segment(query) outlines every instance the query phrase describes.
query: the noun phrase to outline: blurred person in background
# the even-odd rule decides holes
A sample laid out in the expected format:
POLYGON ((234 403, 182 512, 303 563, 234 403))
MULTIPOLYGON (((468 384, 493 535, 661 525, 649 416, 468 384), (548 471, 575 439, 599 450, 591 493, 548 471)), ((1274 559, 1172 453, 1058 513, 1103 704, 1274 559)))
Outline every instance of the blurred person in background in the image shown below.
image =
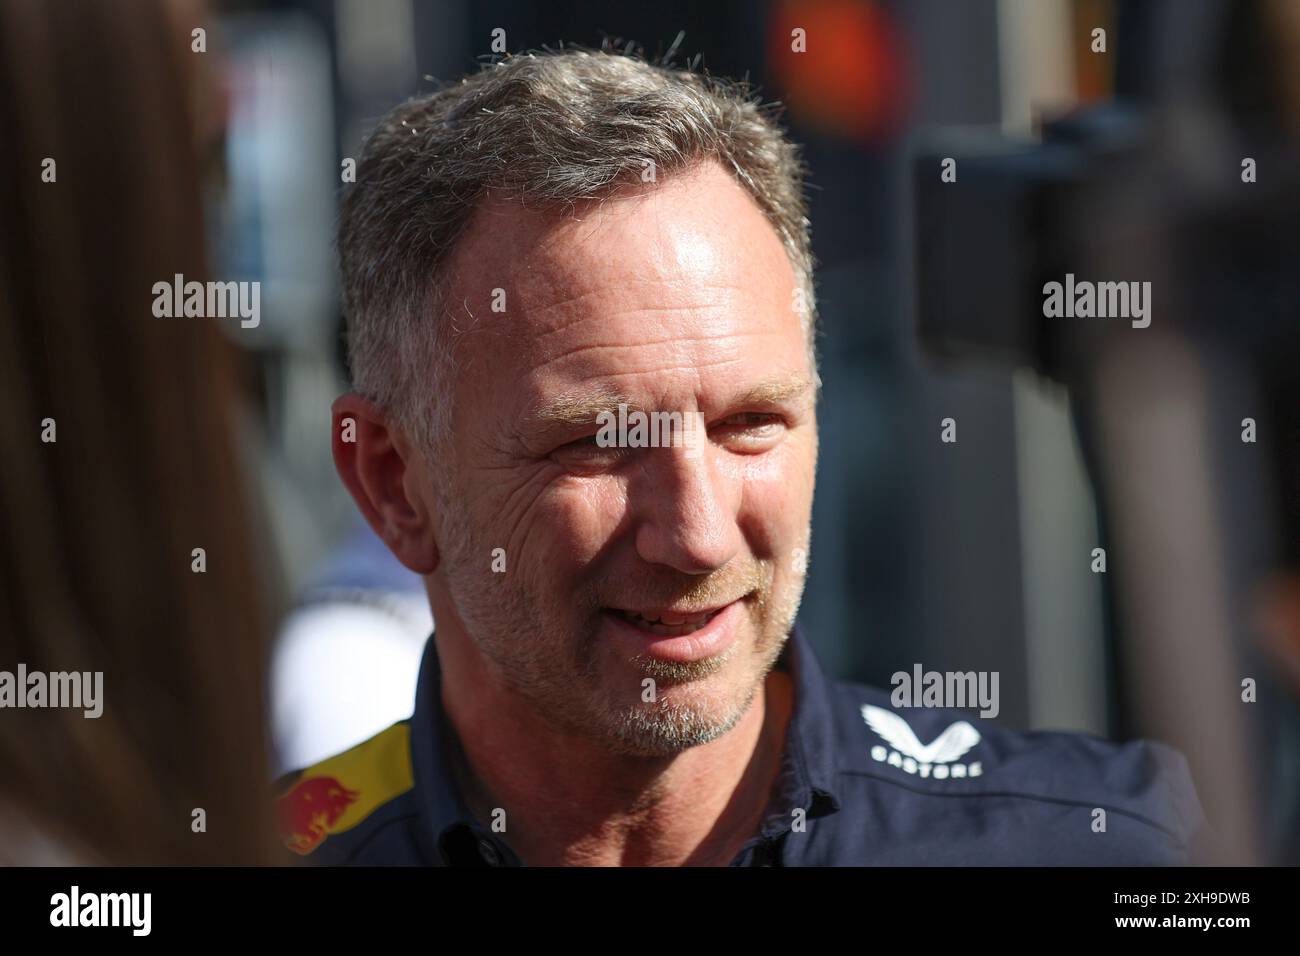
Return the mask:
POLYGON ((126 9, 96 0, 0 0, 0 178, 9 199, 0 208, 0 419, 6 460, 0 490, 0 671, 103 673, 99 717, 55 707, 0 709, 0 861, 9 864, 107 863, 112 864, 248 863, 263 860, 271 825, 263 806, 268 768, 264 698, 269 629, 243 468, 237 455, 235 352, 212 318, 154 317, 152 285, 177 275, 206 280, 200 170, 219 123, 190 38, 205 12, 195 3, 142 0, 126 9), (204 549, 206 568, 194 571, 196 548, 204 549))

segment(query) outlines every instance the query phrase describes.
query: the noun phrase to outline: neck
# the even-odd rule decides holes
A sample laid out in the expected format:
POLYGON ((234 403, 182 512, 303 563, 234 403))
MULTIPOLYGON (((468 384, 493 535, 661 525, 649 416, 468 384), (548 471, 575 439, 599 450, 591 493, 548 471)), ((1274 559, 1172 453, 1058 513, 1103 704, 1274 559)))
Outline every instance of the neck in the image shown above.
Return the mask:
POLYGON ((794 697, 788 676, 777 670, 768 675, 737 725, 717 739, 670 756, 645 757, 614 753, 593 738, 555 728, 503 684, 466 638, 442 633, 437 636, 444 708, 459 738, 463 759, 456 768, 457 781, 469 808, 480 822, 491 821, 497 807, 506 810, 506 841, 528 865, 726 865, 757 832, 778 774, 794 697))

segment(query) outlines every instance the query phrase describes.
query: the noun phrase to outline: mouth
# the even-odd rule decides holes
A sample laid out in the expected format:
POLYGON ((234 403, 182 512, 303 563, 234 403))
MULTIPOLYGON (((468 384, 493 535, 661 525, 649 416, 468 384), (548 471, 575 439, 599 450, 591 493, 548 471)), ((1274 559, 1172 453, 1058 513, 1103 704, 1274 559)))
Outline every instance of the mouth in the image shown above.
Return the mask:
POLYGON ((641 609, 637 610, 610 608, 608 612, 633 626, 650 634, 667 637, 685 636, 705 628, 711 620, 727 608, 731 602, 709 609, 697 610, 641 609))
POLYGON ((609 635, 637 656, 675 663, 695 662, 717 657, 739 640, 743 632, 746 596, 727 603, 708 607, 683 607, 603 608, 602 615, 610 625, 609 635))

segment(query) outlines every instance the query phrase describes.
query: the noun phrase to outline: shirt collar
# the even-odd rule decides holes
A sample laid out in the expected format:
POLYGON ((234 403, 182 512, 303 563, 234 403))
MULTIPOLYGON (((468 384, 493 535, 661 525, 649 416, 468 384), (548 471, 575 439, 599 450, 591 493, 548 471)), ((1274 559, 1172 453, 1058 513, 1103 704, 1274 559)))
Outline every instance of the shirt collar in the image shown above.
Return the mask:
MULTIPOLYGON (((518 864, 518 860, 508 846, 475 821, 456 784, 453 763, 459 751, 458 741, 442 704, 440 670, 435 640, 431 635, 424 650, 417 687, 411 734, 412 763, 426 855, 436 864, 489 866, 518 864)), ((833 791, 837 764, 831 687, 798 624, 792 630, 776 666, 790 674, 794 689, 794 705, 782 758, 782 771, 769 812, 765 817, 758 837, 772 840, 791 828, 793 809, 803 809, 810 819, 837 811, 841 806, 833 791)))
POLYGON ((411 736, 412 762, 416 797, 418 801, 425 855, 436 865, 466 865, 493 866, 519 863, 509 847, 494 837, 474 819, 457 786, 453 767, 459 753, 459 745, 453 726, 442 705, 440 664, 434 638, 431 634, 424 649, 417 686, 411 736))
POLYGON ((782 757, 782 779, 774 805, 774 812, 765 821, 762 828, 763 835, 770 838, 790 828, 792 809, 802 808, 810 819, 837 811, 841 806, 834 792, 838 762, 836 750, 837 736, 832 708, 833 689, 823 672, 810 643, 797 623, 792 630, 776 666, 790 674, 794 688, 794 706, 782 757))

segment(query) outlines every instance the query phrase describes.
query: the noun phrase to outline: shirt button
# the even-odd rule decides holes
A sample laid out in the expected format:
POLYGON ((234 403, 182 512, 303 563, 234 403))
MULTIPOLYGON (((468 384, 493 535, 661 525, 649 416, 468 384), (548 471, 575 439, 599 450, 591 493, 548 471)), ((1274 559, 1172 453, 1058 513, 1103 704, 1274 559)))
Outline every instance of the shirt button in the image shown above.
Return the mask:
POLYGON ((764 841, 755 848, 754 855, 750 866, 759 867, 771 867, 775 866, 774 860, 776 853, 775 844, 771 841, 764 841))
POLYGON ((487 839, 480 839, 478 843, 478 847, 481 858, 490 866, 497 866, 501 864, 501 857, 499 852, 495 846, 487 839))

